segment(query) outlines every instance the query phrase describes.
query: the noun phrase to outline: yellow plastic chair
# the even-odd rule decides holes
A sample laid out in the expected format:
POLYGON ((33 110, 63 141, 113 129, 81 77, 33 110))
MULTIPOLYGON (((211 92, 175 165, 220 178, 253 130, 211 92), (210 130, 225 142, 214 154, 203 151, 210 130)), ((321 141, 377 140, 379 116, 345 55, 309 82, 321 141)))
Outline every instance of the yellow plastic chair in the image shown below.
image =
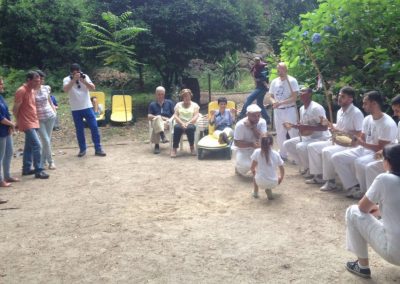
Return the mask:
POLYGON ((99 116, 96 117, 96 119, 98 122, 101 121, 105 121, 105 114, 106 108, 105 93, 103 92, 90 92, 90 97, 96 97, 99 104, 103 106, 104 109, 102 111, 99 116))
MULTIPOLYGON (((200 160, 204 158, 204 151, 225 151, 227 159, 231 159, 231 151, 230 144, 220 144, 217 139, 213 134, 215 130, 215 126, 210 124, 209 123, 208 130, 208 135, 201 138, 197 144, 197 148, 198 158, 200 160)), ((212 116, 211 115, 211 110, 219 110, 218 101, 211 101, 208 106, 208 117, 212 116)), ((228 101, 226 109, 236 109, 236 104, 232 101, 228 101)))
POLYGON ((113 95, 112 98, 112 107, 110 120, 113 122, 123 123, 124 122, 128 122, 132 121, 133 117, 132 112, 132 97, 129 95, 113 95))

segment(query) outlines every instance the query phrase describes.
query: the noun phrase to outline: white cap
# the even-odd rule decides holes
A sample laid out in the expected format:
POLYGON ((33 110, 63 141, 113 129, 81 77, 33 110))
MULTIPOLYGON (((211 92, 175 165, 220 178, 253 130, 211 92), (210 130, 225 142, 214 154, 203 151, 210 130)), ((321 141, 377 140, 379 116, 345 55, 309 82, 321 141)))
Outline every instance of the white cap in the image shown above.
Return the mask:
POLYGON ((256 104, 252 104, 248 106, 246 110, 248 114, 249 113, 254 113, 261 112, 261 108, 256 104))

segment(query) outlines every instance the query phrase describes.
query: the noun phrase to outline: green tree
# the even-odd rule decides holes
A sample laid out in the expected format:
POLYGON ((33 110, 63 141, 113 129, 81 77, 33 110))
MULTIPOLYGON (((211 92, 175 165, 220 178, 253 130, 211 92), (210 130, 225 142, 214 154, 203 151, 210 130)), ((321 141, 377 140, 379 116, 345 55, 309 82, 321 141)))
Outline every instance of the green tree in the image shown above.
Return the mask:
POLYGON ((221 73, 221 86, 225 88, 226 89, 233 89, 238 83, 240 79, 240 60, 237 54, 238 53, 235 53, 231 55, 227 55, 222 61, 217 64, 218 68, 221 73))
POLYGON ((67 64, 73 61, 78 61, 81 55, 77 41, 79 34, 79 25, 80 21, 88 16, 88 5, 86 1, 72 0, 34 0, 30 1, 24 0, 4 0, 0 2, 0 38, 0 62, 4 65, 8 65, 17 68, 30 68, 34 66, 45 69, 50 68, 56 68, 67 64))
POLYGON ((137 53, 139 58, 144 62, 156 68, 163 80, 164 86, 168 89, 178 81, 191 59, 196 58, 204 59, 209 62, 213 62, 223 59, 226 53, 232 53, 239 50, 250 50, 254 48, 254 36, 261 33, 266 24, 263 15, 263 5, 261 1, 251 0, 234 1, 222 0, 166 0, 142 1, 133 1, 135 8, 133 12, 136 22, 141 21, 142 25, 148 28, 150 32, 141 34, 136 38, 137 53))
POLYGON ((290 64, 291 70, 302 82, 306 82, 310 85, 315 85, 316 73, 312 58, 319 67, 327 84, 341 86, 345 84, 349 84, 361 90, 372 89, 380 90, 390 97, 400 92, 400 82, 398 78, 400 71, 400 55, 399 51, 400 35, 400 27, 398 21, 400 19, 399 0, 326 0, 321 3, 318 9, 302 16, 301 25, 290 30, 286 35, 282 45, 282 58, 290 64))
POLYGON ((102 18, 105 23, 105 27, 96 24, 85 22, 81 22, 84 29, 82 35, 84 44, 82 47, 87 50, 91 50, 98 51, 97 56, 103 60, 104 65, 114 68, 122 72, 133 72, 137 63, 134 50, 133 39, 141 32, 146 31, 146 29, 140 28, 133 25, 129 18, 132 14, 132 12, 125 12, 119 16, 117 16, 110 12, 102 13, 102 18))

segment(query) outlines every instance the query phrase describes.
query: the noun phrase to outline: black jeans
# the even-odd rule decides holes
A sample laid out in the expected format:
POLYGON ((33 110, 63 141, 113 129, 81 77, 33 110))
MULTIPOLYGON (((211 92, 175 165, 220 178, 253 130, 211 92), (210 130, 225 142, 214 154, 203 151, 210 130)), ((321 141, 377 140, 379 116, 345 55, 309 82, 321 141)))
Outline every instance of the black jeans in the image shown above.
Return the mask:
POLYGON ((180 140, 183 133, 186 133, 190 147, 194 145, 194 138, 195 134, 196 126, 192 124, 189 124, 185 130, 181 125, 177 124, 175 124, 174 127, 173 144, 173 148, 175 148, 175 149, 179 147, 180 140))

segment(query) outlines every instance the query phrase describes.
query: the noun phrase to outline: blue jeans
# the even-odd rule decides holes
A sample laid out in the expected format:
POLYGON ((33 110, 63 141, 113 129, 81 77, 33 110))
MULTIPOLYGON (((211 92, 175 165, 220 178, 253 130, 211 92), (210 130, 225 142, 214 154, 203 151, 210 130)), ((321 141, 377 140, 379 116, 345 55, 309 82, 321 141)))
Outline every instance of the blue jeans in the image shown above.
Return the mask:
POLYGON ((0 137, 0 181, 2 181, 11 177, 10 172, 10 167, 13 154, 13 142, 12 135, 9 135, 5 137, 0 137), (1 166, 3 166, 3 171, 1 170, 1 166), (3 177, 3 173, 4 171, 4 175, 3 177))
POLYGON ((265 95, 268 90, 263 86, 261 87, 256 87, 256 88, 246 99, 245 103, 239 116, 241 118, 245 117, 246 115, 246 110, 249 105, 255 100, 256 100, 257 104, 261 109, 261 113, 262 117, 266 120, 267 123, 270 123, 270 119, 266 110, 264 106, 264 99, 265 95))
POLYGON ((44 170, 41 165, 41 150, 42 148, 40 140, 37 130, 38 129, 32 128, 24 131, 25 135, 25 142, 23 156, 23 166, 22 170, 24 174, 31 170, 32 162, 33 160, 33 166, 36 174, 44 170))
POLYGON ((93 108, 88 108, 86 109, 72 111, 72 114, 76 130, 76 134, 79 146, 80 152, 86 151, 87 148, 85 138, 84 130, 85 124, 83 119, 85 119, 87 124, 90 129, 93 143, 94 143, 95 151, 97 152, 102 150, 100 142, 100 136, 96 119, 93 108))
POLYGON ((42 144, 41 163, 42 168, 46 162, 52 165, 53 161, 52 155, 51 140, 54 125, 56 118, 56 116, 54 116, 49 118, 45 119, 39 121, 40 127, 38 131, 41 139, 42 144))

